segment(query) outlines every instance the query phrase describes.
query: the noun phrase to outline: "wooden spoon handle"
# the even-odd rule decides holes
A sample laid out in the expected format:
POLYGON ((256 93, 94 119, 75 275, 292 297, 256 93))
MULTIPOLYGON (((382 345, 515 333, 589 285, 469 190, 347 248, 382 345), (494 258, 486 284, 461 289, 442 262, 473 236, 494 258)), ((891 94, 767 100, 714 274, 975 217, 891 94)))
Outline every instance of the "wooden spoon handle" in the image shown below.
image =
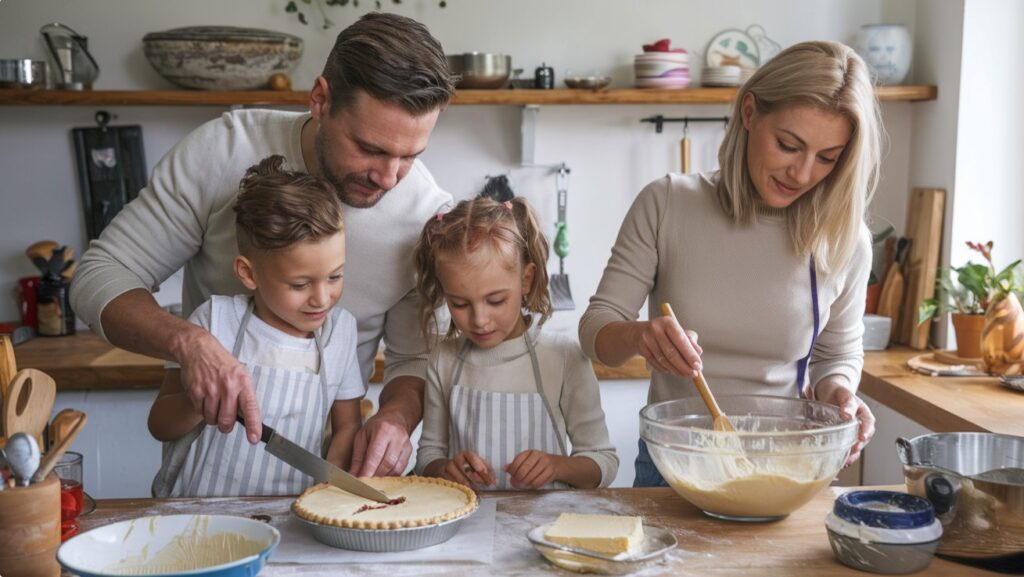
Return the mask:
POLYGON ((55 446, 51 447, 47 452, 43 458, 38 469, 32 478, 32 482, 40 482, 46 478, 60 459, 69 448, 87 421, 86 413, 78 412, 77 418, 68 431, 66 436, 55 446))

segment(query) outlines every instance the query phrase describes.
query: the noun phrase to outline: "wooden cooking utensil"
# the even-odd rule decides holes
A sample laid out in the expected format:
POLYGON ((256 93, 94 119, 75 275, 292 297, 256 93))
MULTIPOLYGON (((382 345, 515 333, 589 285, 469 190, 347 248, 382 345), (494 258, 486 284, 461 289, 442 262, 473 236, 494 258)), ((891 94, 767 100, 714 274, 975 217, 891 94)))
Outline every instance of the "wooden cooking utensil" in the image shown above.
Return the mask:
POLYGON ((4 399, 2 418, 5 432, 8 437, 18 432, 24 432, 34 437, 42 448, 43 433, 52 411, 56 393, 55 383, 51 377, 36 369, 21 369, 13 380, 4 399))
MULTIPOLYGON (((701 372, 698 372, 694 379, 697 388, 713 419, 713 430, 720 431, 735 432, 735 428, 718 406, 701 372)), ((661 305, 662 315, 674 318, 678 321, 669 303, 664 303, 661 305)))
MULTIPOLYGON (((7 395, 7 391, 17 372, 16 361, 13 349, 13 344, 10 338, 6 336, 0 336, 0 407, 3 407, 3 402, 7 395)), ((0 435, 7 435, 4 431, 2 419, 0 419, 0 435)))
POLYGON ((49 262, 54 252, 60 245, 54 241, 44 240, 32 244, 26 250, 26 254, 43 274, 47 272, 49 262))
POLYGON ((681 167, 681 171, 684 175, 690 172, 690 141, 684 129, 684 135, 680 142, 681 167))
POLYGON ((81 430, 84 426, 87 420, 86 414, 80 411, 75 411, 74 419, 65 437, 57 444, 51 447, 43 457, 38 469, 31 479, 35 483, 40 482, 46 478, 60 459, 68 449, 81 430))
POLYGON ((48 443, 47 447, 51 448, 62 442, 68 435, 73 426, 82 412, 75 409, 67 408, 57 413, 50 422, 48 429, 48 443))

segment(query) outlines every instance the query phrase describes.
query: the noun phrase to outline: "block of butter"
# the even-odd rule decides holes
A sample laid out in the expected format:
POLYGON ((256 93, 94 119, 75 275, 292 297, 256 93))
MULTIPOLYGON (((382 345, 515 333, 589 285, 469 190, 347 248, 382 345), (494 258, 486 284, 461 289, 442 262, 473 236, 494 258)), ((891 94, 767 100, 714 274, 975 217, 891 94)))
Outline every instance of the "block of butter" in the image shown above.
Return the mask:
POLYGON ((612 556, 622 553, 632 553, 638 551, 645 537, 640 517, 629 516, 562 513, 545 534, 545 539, 551 542, 576 548, 584 549, 612 556))

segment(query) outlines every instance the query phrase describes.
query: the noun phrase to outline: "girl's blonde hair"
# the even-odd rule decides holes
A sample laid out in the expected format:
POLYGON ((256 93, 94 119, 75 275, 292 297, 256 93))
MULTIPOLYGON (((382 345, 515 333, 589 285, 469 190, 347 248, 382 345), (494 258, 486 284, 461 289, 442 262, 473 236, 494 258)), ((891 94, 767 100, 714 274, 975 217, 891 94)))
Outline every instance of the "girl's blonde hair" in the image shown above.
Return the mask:
MULTIPOLYGON (((437 262, 442 257, 463 256, 475 251, 486 243, 510 270, 531 264, 535 265, 533 281, 523 299, 522 308, 540 316, 538 325, 542 324, 550 317, 552 310, 548 289, 548 275, 546 269, 548 253, 548 241, 540 229, 536 215, 526 199, 518 197, 508 202, 502 203, 482 197, 460 202, 448 213, 431 218, 424 226, 414 252, 414 257, 417 275, 417 289, 421 297, 420 328, 427 340, 440 331, 436 324, 435 310, 444 304, 445 297, 438 275, 437 262)), ((460 333, 454 323, 450 323, 444 338, 455 338, 460 333)))
POLYGON ((877 187, 883 136, 879 109, 867 66, 851 48, 836 42, 813 41, 796 44, 781 52, 757 71, 740 89, 735 100, 733 120, 719 149, 720 179, 716 190, 720 206, 737 223, 750 224, 755 220, 758 195, 750 176, 747 163, 748 132, 741 121, 743 103, 748 93, 754 95, 757 114, 767 114, 790 106, 809 106, 839 114, 848 119, 853 127, 850 139, 829 175, 785 210, 795 253, 813 255, 818 269, 824 272, 841 269, 852 258, 865 217, 866 209, 877 187))

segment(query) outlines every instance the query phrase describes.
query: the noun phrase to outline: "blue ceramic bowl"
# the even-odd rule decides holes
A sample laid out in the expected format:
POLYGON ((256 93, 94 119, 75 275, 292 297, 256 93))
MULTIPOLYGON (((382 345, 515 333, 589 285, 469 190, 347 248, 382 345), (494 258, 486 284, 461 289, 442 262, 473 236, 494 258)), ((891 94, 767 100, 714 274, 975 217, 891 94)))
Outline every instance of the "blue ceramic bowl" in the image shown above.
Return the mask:
POLYGON ((241 552, 237 557, 215 565, 190 570, 153 573, 146 571, 147 575, 173 576, 250 577, 259 573, 280 541, 280 532, 268 524, 246 518, 214 515, 176 515, 146 517, 112 524, 90 530, 65 542, 57 551, 57 560, 65 570, 83 577, 108 577, 124 573, 124 563, 130 559, 152 559, 180 537, 187 539, 192 536, 211 538, 223 533, 237 535, 257 544, 258 550, 241 552))

